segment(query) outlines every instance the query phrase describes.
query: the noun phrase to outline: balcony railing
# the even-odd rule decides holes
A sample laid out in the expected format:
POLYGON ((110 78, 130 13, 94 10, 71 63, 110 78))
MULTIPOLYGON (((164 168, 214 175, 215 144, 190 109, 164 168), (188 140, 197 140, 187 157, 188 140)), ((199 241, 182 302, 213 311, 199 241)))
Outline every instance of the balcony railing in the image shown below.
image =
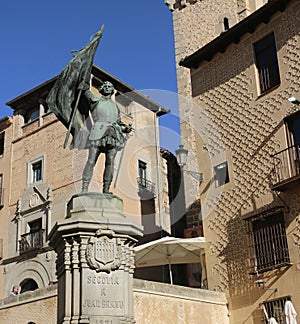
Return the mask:
POLYGON ((137 180, 138 184, 139 194, 143 196, 147 196, 147 198, 153 198, 154 196, 155 191, 155 187, 154 183, 150 181, 145 179, 145 178, 138 177, 137 180))
POLYGON ((20 253, 35 249, 41 248, 43 246, 44 240, 44 232, 46 232, 42 229, 40 229, 40 230, 21 235, 21 239, 19 242, 19 249, 20 253))
POLYGON ((281 189, 289 183, 296 179, 300 178, 300 145, 296 145, 287 148, 273 155, 274 163, 274 170, 273 189, 281 189))

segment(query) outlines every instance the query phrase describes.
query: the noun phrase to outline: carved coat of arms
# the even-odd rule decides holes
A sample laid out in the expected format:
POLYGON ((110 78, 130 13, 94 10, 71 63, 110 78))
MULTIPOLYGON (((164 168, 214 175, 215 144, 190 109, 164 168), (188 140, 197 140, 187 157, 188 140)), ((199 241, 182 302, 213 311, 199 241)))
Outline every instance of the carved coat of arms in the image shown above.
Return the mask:
POLYGON ((117 238, 113 236, 114 232, 109 230, 98 230, 95 237, 90 237, 87 247, 86 252, 86 256, 87 262, 90 268, 96 270, 97 272, 102 271, 109 272, 118 269, 121 263, 121 247, 118 243, 117 238))

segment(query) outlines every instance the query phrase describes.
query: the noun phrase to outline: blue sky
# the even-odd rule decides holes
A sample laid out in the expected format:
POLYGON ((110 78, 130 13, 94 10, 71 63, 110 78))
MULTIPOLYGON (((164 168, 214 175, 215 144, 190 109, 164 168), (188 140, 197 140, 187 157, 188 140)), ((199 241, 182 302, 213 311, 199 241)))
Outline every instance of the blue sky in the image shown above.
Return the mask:
MULTIPOLYGON (((0 31, 2 48, 0 53, 1 63, 0 117, 13 114, 10 108, 5 105, 6 102, 59 74, 72 57, 71 50, 77 50, 84 46, 92 35, 104 24, 105 28, 103 36, 95 57, 94 63, 133 87, 150 95, 153 99, 173 110, 170 116, 161 118, 162 132, 174 132, 175 138, 179 130, 176 103, 176 76, 172 19, 171 13, 163 0, 134 0, 126 1, 118 0, 112 1, 80 0, 3 0, 1 4, 0 17, 0 31)), ((167 139, 174 138, 173 134, 162 137, 161 145, 173 151, 177 143, 168 143, 167 139)))

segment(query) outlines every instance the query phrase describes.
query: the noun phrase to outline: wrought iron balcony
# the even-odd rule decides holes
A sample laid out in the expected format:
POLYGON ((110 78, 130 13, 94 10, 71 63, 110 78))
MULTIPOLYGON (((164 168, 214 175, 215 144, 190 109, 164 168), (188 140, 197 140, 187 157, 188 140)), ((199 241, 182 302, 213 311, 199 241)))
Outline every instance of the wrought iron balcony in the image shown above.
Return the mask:
POLYGON ((26 252, 30 250, 37 249, 42 247, 44 242, 44 232, 46 232, 42 229, 39 230, 21 235, 21 239, 19 242, 19 249, 20 253, 26 252))
POLYGON ((273 185, 272 189, 277 190, 283 190, 296 181, 300 179, 300 145, 294 145, 283 150, 273 155, 274 163, 274 172, 273 185))
POLYGON ((154 197, 155 190, 155 186, 154 183, 144 178, 138 177, 137 179, 138 185, 138 189, 139 195, 145 198, 147 198, 149 199, 154 197))

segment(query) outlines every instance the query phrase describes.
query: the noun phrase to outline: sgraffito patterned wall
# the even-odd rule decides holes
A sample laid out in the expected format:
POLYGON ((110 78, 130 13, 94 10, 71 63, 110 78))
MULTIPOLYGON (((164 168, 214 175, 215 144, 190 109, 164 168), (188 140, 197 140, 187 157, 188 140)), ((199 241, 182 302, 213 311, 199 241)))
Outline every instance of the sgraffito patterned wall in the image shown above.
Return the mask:
MULTIPOLYGON (((273 166, 272 154, 281 150, 284 140, 280 137, 283 132, 283 117, 297 110, 288 103, 287 98, 299 91, 299 37, 297 33, 297 25, 300 18, 295 9, 286 11, 266 25, 260 27, 255 33, 246 35, 240 43, 231 45, 224 54, 217 54, 213 60, 204 64, 196 71, 192 72, 192 94, 197 105, 208 115, 222 138, 223 145, 218 145, 218 141, 209 124, 203 129, 191 129, 183 124, 183 140, 191 146, 197 146, 197 137, 199 133, 205 133, 207 137, 205 145, 211 157, 217 156, 224 146, 231 158, 230 169, 234 185, 224 190, 218 200, 212 199, 207 199, 206 203, 210 209, 214 209, 213 216, 206 227, 208 236, 211 230, 217 238, 212 244, 210 252, 217 260, 213 266, 212 272, 219 275, 212 289, 237 291, 242 286, 246 289, 251 286, 248 263, 248 251, 246 241, 247 231, 245 222, 241 218, 241 210, 248 207, 257 199, 269 193, 273 166), (259 97, 256 72, 255 71, 252 44, 272 32, 274 32, 277 46, 281 78, 281 85, 269 94, 259 97)), ((197 114, 193 108, 184 107, 184 114, 191 119, 197 114)), ((182 84, 182 93, 189 93, 189 83, 186 79, 182 84)), ((299 240, 299 229, 295 228, 294 238, 299 240)), ((181 73, 179 77, 179 82, 188 75, 181 73)), ((299 215, 300 209, 296 208, 295 216, 299 215)), ((193 49, 191 44, 183 44, 188 48, 193 49)), ((180 27, 185 31, 192 29, 180 27)), ((189 21, 193 21, 192 14, 189 21)))
MULTIPOLYGON (((277 135, 282 119, 275 118, 282 114, 275 114, 284 108, 283 104, 287 101, 289 94, 299 88, 299 78, 294 74, 298 71, 299 53, 295 40, 295 29, 287 27, 293 25, 294 16, 291 11, 283 15, 284 24, 282 30, 279 22, 268 28, 275 31, 275 36, 283 36, 278 43, 280 50, 284 53, 281 65, 282 77, 282 83, 287 85, 286 89, 282 87, 265 98, 255 101, 256 93, 248 91, 256 81, 254 73, 252 51, 253 37, 241 43, 221 57, 202 69, 202 73, 211 77, 218 85, 207 82, 202 82, 199 90, 200 94, 197 99, 200 106, 203 102, 206 110, 217 127, 220 133, 226 149, 230 151, 232 159, 232 169, 234 177, 234 188, 224 191, 219 201, 215 207, 214 219, 209 223, 209 228, 217 233, 218 240, 213 244, 212 249, 218 256, 219 261, 214 267, 221 279, 216 288, 222 290, 232 288, 229 284, 237 286, 249 280, 247 264, 248 252, 245 244, 246 232, 246 224, 240 218, 240 210, 250 204, 252 200, 260 197, 269 192, 273 161, 271 155, 280 150, 280 146, 277 135), (217 77, 220 70, 227 71, 226 66, 231 70, 231 75, 226 81, 222 78, 217 77)), ((212 155, 217 154, 217 149, 208 143, 209 149, 212 155)), ((208 202, 213 209, 215 201, 208 202)))
MULTIPOLYGON (((275 151, 275 141, 272 133, 277 123, 272 117, 279 107, 279 95, 270 100, 263 100, 257 105, 252 105, 254 94, 249 92, 249 88, 254 81, 245 71, 248 67, 244 67, 240 72, 236 71, 237 76, 221 83, 221 86, 213 87, 208 91, 204 91, 197 99, 199 105, 204 107, 221 136, 225 148, 230 152, 232 159, 232 173, 235 186, 229 190, 224 190, 218 201, 212 199, 207 201, 208 208, 214 210, 214 216, 211 220, 208 228, 216 233, 218 239, 212 244, 211 249, 213 253, 218 255, 218 262, 214 266, 213 271, 219 274, 220 279, 214 288, 220 290, 228 289, 230 282, 238 285, 249 280, 246 269, 248 253, 245 243, 246 233, 246 224, 241 220, 236 220, 240 214, 240 209, 254 198, 268 192, 271 171, 273 166, 271 156, 275 151)), ((241 56, 242 51, 235 50, 227 53, 226 65, 239 68, 235 62, 246 62, 241 56)), ((207 148, 212 157, 220 153, 218 141, 212 137, 208 139, 207 148)), ((216 69, 210 69, 208 64, 206 74, 211 74, 211 78, 218 75, 216 69)), ((220 60, 215 66, 219 68, 225 62, 220 60)))
POLYGON ((223 17, 227 16, 232 24, 236 22, 237 3, 236 0, 218 1, 196 1, 192 4, 188 4, 183 10, 175 10, 173 13, 173 19, 176 61, 177 75, 178 93, 188 97, 191 89, 189 83, 190 75, 188 69, 179 66, 179 61, 186 56, 191 54, 195 51, 203 46, 221 33, 223 21, 223 17))

